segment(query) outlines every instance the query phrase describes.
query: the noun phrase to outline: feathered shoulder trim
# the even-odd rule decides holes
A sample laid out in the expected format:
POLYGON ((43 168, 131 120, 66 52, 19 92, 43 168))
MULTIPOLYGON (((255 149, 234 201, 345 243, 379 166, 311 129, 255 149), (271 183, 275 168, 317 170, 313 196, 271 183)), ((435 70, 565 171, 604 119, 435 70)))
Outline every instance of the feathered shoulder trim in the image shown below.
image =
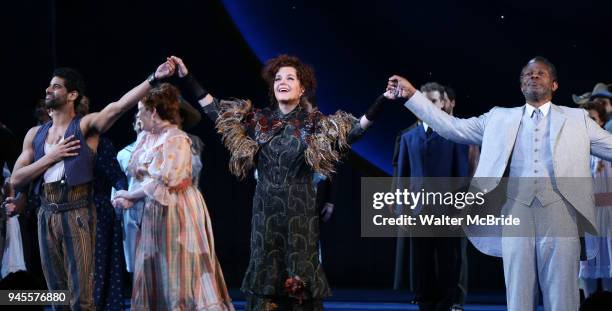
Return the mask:
POLYGON ((254 157, 258 150, 259 146, 256 141, 247 135, 247 127, 253 117, 254 113, 251 102, 247 100, 232 99, 234 100, 222 100, 219 104, 219 116, 216 122, 216 127, 218 131, 222 136, 223 143, 230 152, 230 156, 229 166, 230 172, 241 179, 245 178, 250 170, 254 165, 254 157))
POLYGON ((349 134, 358 124, 359 120, 347 112, 339 111, 332 115, 326 116, 317 110, 310 113, 296 113, 295 118, 280 120, 276 114, 268 109, 253 109, 251 101, 234 99, 232 100, 222 100, 219 104, 219 116, 216 122, 216 128, 222 136, 222 141, 231 153, 229 167, 230 171, 242 180, 254 166, 254 160, 260 144, 265 144, 287 124, 292 124, 296 128, 294 136, 306 143, 305 158, 308 165, 316 172, 328 177, 335 172, 335 167, 350 148, 349 139, 349 134))
POLYGON ((308 164, 312 167, 314 171, 328 177, 335 172, 335 167, 350 148, 349 140, 349 134, 359 120, 352 115, 343 111, 339 111, 332 115, 325 116, 317 110, 309 115, 308 119, 312 119, 312 121, 307 120, 306 124, 313 122, 313 131, 306 136, 306 142, 308 146, 305 152, 305 157, 308 164))

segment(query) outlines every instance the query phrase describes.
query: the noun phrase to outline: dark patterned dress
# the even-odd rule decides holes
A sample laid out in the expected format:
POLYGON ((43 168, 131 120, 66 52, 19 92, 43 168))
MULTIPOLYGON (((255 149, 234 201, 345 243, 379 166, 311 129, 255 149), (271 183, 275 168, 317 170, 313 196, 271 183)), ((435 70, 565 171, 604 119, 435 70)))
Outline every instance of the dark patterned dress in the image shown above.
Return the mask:
POLYGON ((317 111, 309 113, 299 106, 285 116, 278 110, 253 110, 247 101, 216 101, 204 108, 204 112, 217 123, 217 128, 223 136, 224 142, 231 152, 230 170, 237 175, 242 175, 251 164, 256 166, 259 176, 253 200, 250 261, 241 289, 247 296, 247 310, 322 310, 322 298, 332 295, 319 259, 319 212, 316 207, 316 194, 312 184, 315 166, 320 173, 327 175, 333 171, 333 166, 348 148, 348 144, 362 136, 364 131, 359 125, 359 120, 343 112, 327 117, 317 111), (334 158, 335 162, 323 162, 334 158))
POLYGON ((96 178, 94 182, 94 200, 96 208, 97 217, 95 247, 95 272, 94 301, 98 310, 124 310, 123 303, 125 261, 124 257, 122 239, 122 218, 116 215, 110 200, 112 186, 117 190, 127 190, 127 178, 123 173, 115 156, 117 153, 110 140, 104 137, 100 137, 94 171, 96 178))

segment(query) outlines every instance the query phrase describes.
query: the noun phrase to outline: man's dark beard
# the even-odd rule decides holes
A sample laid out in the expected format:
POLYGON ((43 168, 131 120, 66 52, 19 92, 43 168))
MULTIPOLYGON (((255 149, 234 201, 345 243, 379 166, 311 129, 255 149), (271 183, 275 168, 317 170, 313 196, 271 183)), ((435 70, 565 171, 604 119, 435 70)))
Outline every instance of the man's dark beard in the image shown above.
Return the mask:
POLYGON ((65 102, 63 103, 60 102, 55 99, 51 99, 53 100, 45 101, 46 108, 51 109, 57 108, 65 104, 65 102))

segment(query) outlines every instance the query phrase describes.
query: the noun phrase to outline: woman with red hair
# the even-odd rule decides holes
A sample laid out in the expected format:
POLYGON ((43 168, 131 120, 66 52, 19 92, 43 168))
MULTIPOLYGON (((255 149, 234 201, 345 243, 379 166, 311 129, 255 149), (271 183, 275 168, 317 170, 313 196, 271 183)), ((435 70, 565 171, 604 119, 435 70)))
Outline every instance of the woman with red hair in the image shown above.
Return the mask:
POLYGON ((258 179, 253 200, 250 260, 241 290, 247 295, 247 310, 323 310, 322 299, 332 294, 319 260, 319 214, 315 205, 316 195, 312 185, 313 175, 316 172, 329 177, 342 157, 350 149, 350 144, 360 138, 382 109, 385 99, 381 96, 360 120, 341 110, 327 117, 316 109, 310 111, 307 107, 309 98, 315 94, 316 82, 312 68, 302 62, 296 57, 281 55, 268 61, 261 73, 269 86, 271 108, 254 109, 249 101, 237 100, 218 100, 203 89, 179 58, 171 57, 185 86, 193 92, 203 111, 210 119, 216 122, 216 127, 231 154, 229 171, 243 179, 253 167, 257 167, 258 179))

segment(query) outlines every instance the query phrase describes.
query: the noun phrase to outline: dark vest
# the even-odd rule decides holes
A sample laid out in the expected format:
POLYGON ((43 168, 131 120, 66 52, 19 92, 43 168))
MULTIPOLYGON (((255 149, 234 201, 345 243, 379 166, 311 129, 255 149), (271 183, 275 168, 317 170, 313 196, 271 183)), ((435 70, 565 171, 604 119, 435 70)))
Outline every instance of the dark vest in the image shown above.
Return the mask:
MULTIPOLYGON (((74 186, 91 182, 94 178, 93 170, 94 166, 94 155, 87 144, 86 139, 80 129, 80 124, 81 116, 77 115, 70 123, 65 133, 64 138, 74 135, 75 139, 80 141, 79 155, 75 156, 64 158, 65 174, 66 181, 68 186, 74 186)), ((49 130, 52 125, 52 120, 41 126, 36 135, 33 141, 34 155, 34 161, 37 161, 45 155, 44 148, 46 138, 49 130)), ((43 174, 34 181, 34 190, 37 195, 44 178, 43 174)))

